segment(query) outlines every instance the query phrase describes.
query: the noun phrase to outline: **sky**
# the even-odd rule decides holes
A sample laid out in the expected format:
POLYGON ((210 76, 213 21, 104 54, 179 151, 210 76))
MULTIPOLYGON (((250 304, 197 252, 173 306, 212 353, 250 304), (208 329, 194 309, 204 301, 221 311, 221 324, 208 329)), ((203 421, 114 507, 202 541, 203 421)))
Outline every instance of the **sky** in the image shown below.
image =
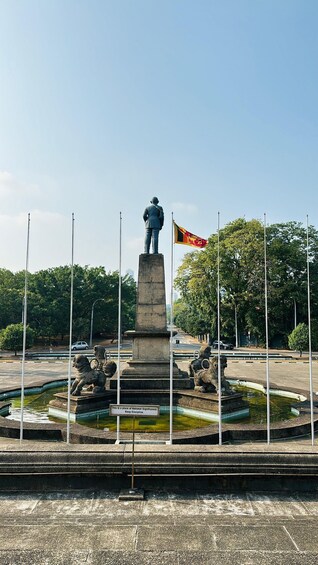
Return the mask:
MULTIPOLYGON (((268 223, 297 221, 318 226, 318 109, 318 0, 66 0, 0 0, 0 267, 16 271, 25 269, 28 213, 30 218, 29 268, 31 272, 72 263, 72 213, 74 217, 74 262, 81 265, 104 266, 108 272, 119 269, 120 224, 122 236, 121 271, 132 270, 137 277, 139 254, 143 252, 144 226, 142 215, 153 196, 157 196, 165 212, 165 225, 160 233, 159 250, 165 257, 166 275, 170 274, 172 213, 176 223, 205 239, 220 227, 240 217, 263 219, 265 214, 268 223)), ((191 247, 174 245, 175 270, 191 247)))

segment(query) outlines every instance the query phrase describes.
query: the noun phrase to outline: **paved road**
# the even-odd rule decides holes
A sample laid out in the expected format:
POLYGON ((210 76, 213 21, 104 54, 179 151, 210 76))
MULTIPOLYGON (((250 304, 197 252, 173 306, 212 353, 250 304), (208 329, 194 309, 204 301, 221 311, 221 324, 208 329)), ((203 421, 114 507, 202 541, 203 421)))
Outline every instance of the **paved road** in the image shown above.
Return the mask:
MULTIPOLYGON (((278 386, 298 388, 309 390, 309 373, 310 366, 307 358, 304 359, 282 360, 271 359, 269 363, 269 369, 270 383, 278 386)), ((68 378, 68 360, 64 360, 56 360, 26 361, 25 366, 25 382, 26 386, 34 386, 40 383, 44 379, 49 380, 53 380, 57 378, 68 378)), ((224 373, 228 378, 253 379, 262 379, 266 382, 266 364, 265 360, 236 360, 228 357, 228 366, 224 373)), ((8 390, 14 386, 20 386, 21 378, 21 360, 0 360, 0 391, 4 390, 8 390)), ((312 372, 314 391, 318 391, 318 360, 312 361, 312 372)), ((178 361, 178 366, 186 371, 190 361, 178 361)), ((126 363, 122 363, 122 369, 126 363)))
POLYGON ((89 564, 100 565, 160 565, 270 565, 312 565, 318 563, 318 535, 317 530, 318 494, 295 494, 291 496, 250 492, 241 496, 194 492, 188 493, 148 492, 145 501, 131 502, 119 502, 118 492, 106 491, 77 491, 42 493, 0 494, 0 564, 73 565, 89 564))

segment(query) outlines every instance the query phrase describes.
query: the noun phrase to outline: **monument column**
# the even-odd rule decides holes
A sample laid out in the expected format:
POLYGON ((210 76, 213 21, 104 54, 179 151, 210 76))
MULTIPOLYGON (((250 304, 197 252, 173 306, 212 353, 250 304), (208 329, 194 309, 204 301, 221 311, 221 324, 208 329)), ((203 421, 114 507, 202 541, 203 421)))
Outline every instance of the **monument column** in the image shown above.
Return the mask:
MULTIPOLYGON (((155 388, 169 388, 170 368, 170 333, 167 328, 164 262, 163 254, 140 254, 139 259, 139 264, 135 330, 126 332, 126 335, 132 337, 132 358, 128 362, 128 367, 122 371, 121 380, 121 386, 125 389, 128 385, 137 386, 136 382, 132 384, 131 379, 139 379, 138 388, 154 388, 154 378, 157 380, 155 388)), ((178 367, 174 363, 173 368, 173 375, 174 379, 180 378, 178 367)))
POLYGON ((134 360, 153 361, 162 361, 169 362, 170 349, 169 344, 170 332, 167 331, 166 303, 165 290, 164 258, 162 254, 142 254, 139 258, 139 265, 135 331, 130 333, 133 338, 133 348, 132 355, 134 360))

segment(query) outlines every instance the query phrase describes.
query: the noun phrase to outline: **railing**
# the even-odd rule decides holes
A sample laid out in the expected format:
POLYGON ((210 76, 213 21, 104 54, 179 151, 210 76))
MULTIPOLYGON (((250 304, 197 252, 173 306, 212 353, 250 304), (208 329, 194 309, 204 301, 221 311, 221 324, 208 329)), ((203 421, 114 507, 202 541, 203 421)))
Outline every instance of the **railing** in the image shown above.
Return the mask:
MULTIPOLYGON (((225 355, 228 359, 245 360, 266 360, 266 353, 248 352, 241 352, 221 350, 221 355, 225 355)), ((43 359, 67 359, 69 354, 66 352, 30 352, 26 354, 26 359, 32 360, 43 359)), ((174 351, 174 359, 176 360, 191 359, 199 357, 199 350, 191 350, 187 351, 174 351)), ((279 353, 269 353, 268 357, 271 359, 288 360, 293 359, 292 355, 281 354, 279 353)), ((76 351, 72 352, 72 356, 79 354, 83 354, 89 358, 93 358, 95 354, 85 351, 76 351)), ((129 351, 122 351, 120 354, 120 358, 124 360, 132 358, 132 353, 129 351)), ((109 352, 111 357, 116 358, 117 356, 117 352, 110 350, 109 352)), ((217 350, 212 350, 211 357, 219 355, 217 350)), ((19 356, 17 356, 18 360, 19 356)))

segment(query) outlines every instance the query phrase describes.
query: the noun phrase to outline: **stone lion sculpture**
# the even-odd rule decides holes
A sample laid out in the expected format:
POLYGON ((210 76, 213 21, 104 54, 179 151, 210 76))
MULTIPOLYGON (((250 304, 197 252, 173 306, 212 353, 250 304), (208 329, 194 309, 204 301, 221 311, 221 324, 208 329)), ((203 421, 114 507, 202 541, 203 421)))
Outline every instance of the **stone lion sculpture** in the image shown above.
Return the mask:
POLYGON ((109 362, 105 361, 105 356, 103 362, 97 358, 93 359, 92 362, 93 368, 91 365, 88 358, 84 355, 75 355, 73 362, 73 367, 77 369, 78 374, 73 383, 71 389, 71 396, 80 396, 83 387, 88 388, 94 394, 103 393, 105 390, 106 379, 111 377, 116 372, 117 364, 111 361, 109 362))
POLYGON ((95 345, 94 350, 95 358, 91 362, 91 367, 100 370, 104 372, 107 378, 111 378, 115 373, 117 369, 117 365, 114 361, 108 360, 110 356, 109 352, 108 352, 104 346, 99 345, 95 345))
MULTIPOLYGON (((209 392, 212 393, 218 393, 218 357, 214 357, 210 360, 211 348, 209 346, 201 348, 198 359, 193 360, 190 364, 189 371, 190 369, 190 377, 193 377, 194 381, 194 390, 205 393, 209 392)), ((224 371, 227 364, 227 358, 222 354, 220 357, 221 387, 221 392, 227 395, 234 394, 229 384, 224 375, 224 371)))

